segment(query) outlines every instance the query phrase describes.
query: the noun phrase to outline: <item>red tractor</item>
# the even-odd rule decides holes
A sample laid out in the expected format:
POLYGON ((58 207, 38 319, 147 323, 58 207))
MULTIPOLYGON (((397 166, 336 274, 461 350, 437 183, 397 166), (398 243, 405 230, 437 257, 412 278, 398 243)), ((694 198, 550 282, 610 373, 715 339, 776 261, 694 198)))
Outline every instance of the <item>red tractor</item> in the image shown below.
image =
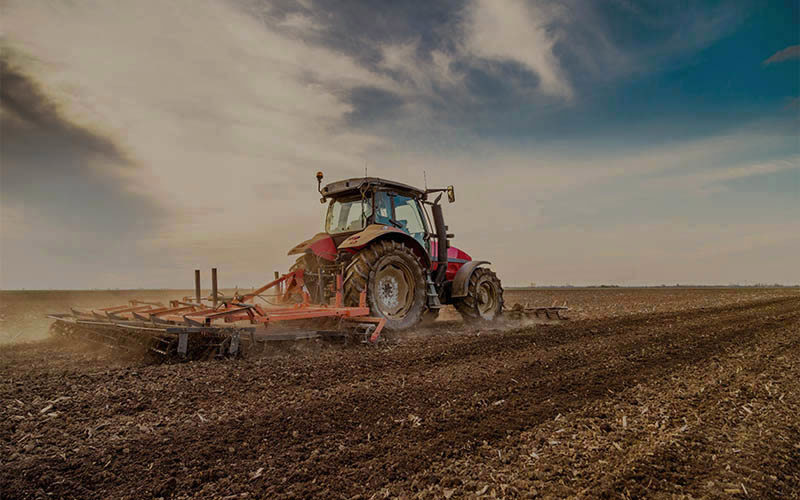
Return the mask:
POLYGON ((366 290, 366 299, 372 315, 386 319, 386 328, 397 330, 412 327, 424 318, 435 318, 443 305, 452 304, 466 320, 495 320, 503 312, 503 289, 497 275, 486 267, 488 261, 473 260, 467 253, 451 245, 440 202, 443 193, 447 193, 449 203, 456 201, 453 186, 435 189, 420 189, 397 182, 371 177, 347 179, 322 186, 323 175, 319 172, 317 178, 322 203, 329 202, 324 231, 290 249, 289 255, 301 254, 291 270, 303 269, 304 282, 312 302, 326 304, 336 292, 336 275, 343 276, 344 305, 358 306, 361 292, 366 290), (432 202, 429 195, 439 193, 432 202))

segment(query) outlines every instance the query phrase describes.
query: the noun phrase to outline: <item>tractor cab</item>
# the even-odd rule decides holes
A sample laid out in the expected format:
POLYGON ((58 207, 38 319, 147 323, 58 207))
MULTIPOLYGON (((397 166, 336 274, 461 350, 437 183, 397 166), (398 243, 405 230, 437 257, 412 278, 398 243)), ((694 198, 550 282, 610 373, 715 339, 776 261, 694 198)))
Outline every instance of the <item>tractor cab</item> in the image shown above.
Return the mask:
POLYGON ((426 252, 430 255, 430 227, 420 199, 424 199, 424 194, 407 189, 394 183, 382 181, 380 185, 367 185, 367 189, 353 193, 346 193, 331 196, 326 217, 325 232, 336 239, 337 235, 350 235, 361 231, 374 224, 395 228, 414 238, 426 252))

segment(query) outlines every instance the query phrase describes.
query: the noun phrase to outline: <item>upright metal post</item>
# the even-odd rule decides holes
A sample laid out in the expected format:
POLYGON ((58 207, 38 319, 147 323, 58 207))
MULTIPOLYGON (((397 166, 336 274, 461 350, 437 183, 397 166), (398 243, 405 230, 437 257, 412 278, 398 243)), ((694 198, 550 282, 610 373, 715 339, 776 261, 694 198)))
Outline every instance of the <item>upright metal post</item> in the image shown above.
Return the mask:
POLYGON ((212 291, 213 303, 213 307, 216 308, 218 303, 218 289, 217 272, 217 268, 212 268, 212 291))
POLYGON ((342 307, 343 303, 342 286, 343 288, 343 279, 341 274, 336 274, 336 279, 335 305, 336 308, 342 307))
POLYGON ((199 304, 201 301, 201 285, 200 270, 196 268, 195 273, 195 286, 196 302, 199 304))
MULTIPOLYGON (((276 280, 280 278, 280 274, 278 271, 274 271, 274 279, 276 280)), ((278 285, 278 289, 279 293, 282 293, 283 291, 283 283, 279 283, 278 285)))

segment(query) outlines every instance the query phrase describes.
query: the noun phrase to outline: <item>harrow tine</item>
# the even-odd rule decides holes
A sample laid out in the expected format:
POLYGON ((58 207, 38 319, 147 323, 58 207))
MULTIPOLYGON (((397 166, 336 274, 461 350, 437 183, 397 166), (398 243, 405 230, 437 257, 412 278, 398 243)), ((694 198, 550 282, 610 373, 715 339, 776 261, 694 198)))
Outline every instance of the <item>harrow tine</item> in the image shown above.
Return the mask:
POLYGON ((504 309, 504 313, 514 319, 533 318, 540 320, 553 321, 566 321, 570 318, 564 316, 564 312, 570 310, 566 306, 532 307, 528 304, 515 304, 513 307, 504 309))

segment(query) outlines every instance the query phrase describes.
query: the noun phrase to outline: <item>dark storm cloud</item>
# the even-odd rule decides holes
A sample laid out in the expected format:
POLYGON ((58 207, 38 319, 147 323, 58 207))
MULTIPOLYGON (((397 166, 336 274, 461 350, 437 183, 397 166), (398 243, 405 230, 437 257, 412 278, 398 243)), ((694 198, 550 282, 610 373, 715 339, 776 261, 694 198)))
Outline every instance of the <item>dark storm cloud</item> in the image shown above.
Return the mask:
POLYGON ((51 255, 68 255, 80 260, 89 260, 121 249, 154 228, 161 210, 154 202, 129 191, 116 172, 137 167, 121 148, 111 139, 73 123, 66 117, 57 104, 26 71, 16 64, 13 52, 4 47, 0 61, 0 192, 4 209, 16 214, 14 227, 7 227, 9 219, 4 220, 3 237, 4 253, 14 255, 33 245, 44 246, 51 255), (97 246, 79 244, 81 238, 104 243, 97 246), (65 232, 59 237, 54 237, 53 228, 65 232))
POLYGON ((13 191, 20 186, 16 183, 30 181, 32 176, 49 175, 48 169, 59 171, 68 168, 87 169, 87 164, 79 162, 46 162, 41 160, 53 158, 54 153, 87 158, 98 154, 116 163, 131 164, 113 142, 72 123, 65 119, 54 102, 42 92, 32 79, 9 61, 8 51, 4 50, 0 59, 0 108, 3 120, 2 128, 3 186, 13 191))

